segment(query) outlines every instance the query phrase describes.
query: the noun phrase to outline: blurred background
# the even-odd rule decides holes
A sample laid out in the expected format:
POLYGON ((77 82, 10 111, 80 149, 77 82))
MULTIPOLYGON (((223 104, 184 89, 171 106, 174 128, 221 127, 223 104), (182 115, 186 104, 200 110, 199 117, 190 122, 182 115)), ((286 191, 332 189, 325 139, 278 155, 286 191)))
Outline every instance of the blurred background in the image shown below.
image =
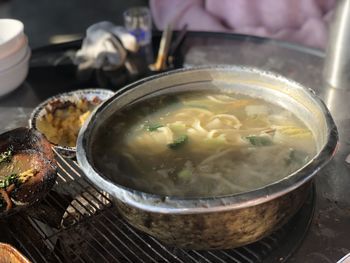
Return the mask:
POLYGON ((232 0, 221 0, 219 6, 215 0, 122 0, 104 0, 99 2, 92 0, 63 0, 59 1, 41 0, 0 0, 0 18, 13 18, 21 20, 25 25, 25 33, 29 36, 31 48, 49 44, 69 41, 82 37, 87 27, 102 20, 109 21, 117 25, 124 25, 123 12, 130 7, 141 6, 150 6, 155 28, 162 30, 171 22, 174 29, 180 30, 186 23, 188 30, 227 32, 253 35, 288 41, 324 50, 328 39, 328 28, 337 0, 284 0, 277 3, 273 0, 254 0, 250 1, 232 0))
POLYGON ((132 6, 148 6, 148 0, 129 0, 125 1, 115 0, 103 0, 103 4, 99 4, 100 2, 93 0, 75 0, 63 1, 41 0, 0 0, 0 18, 13 18, 21 20, 25 25, 25 33, 29 36, 31 49, 52 43, 57 43, 77 39, 82 37, 87 27, 92 24, 104 20, 110 21, 118 25, 123 25, 123 11, 132 6))

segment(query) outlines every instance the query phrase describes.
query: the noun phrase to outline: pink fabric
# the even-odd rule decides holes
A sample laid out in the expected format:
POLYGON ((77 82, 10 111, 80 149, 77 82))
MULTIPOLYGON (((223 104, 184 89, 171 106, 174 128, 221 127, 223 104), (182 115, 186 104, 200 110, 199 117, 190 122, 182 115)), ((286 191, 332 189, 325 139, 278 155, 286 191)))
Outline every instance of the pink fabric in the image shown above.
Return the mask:
POLYGON ((233 32, 268 37, 290 41, 318 48, 324 49, 327 41, 329 21, 336 2, 336 0, 150 0, 150 5, 155 25, 159 29, 163 29, 167 23, 172 22, 175 29, 180 29, 183 25, 188 24, 190 30, 203 31, 233 32))

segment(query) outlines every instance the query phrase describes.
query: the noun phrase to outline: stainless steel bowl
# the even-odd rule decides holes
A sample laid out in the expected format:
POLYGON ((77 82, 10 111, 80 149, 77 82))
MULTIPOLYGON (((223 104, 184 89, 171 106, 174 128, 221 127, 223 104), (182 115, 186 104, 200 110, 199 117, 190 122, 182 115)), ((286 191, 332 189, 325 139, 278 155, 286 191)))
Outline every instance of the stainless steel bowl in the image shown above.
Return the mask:
POLYGON ((337 147, 338 139, 337 129, 329 112, 322 101, 317 97, 313 91, 293 81, 273 73, 251 68, 237 66, 227 67, 217 67, 182 69, 147 78, 125 87, 104 103, 91 117, 90 121, 84 125, 79 134, 77 145, 77 159, 83 170, 92 183, 103 190, 108 192, 115 198, 115 202, 121 213, 130 224, 143 231, 158 238, 168 244, 187 248, 200 249, 232 248, 256 241, 264 237, 283 225, 292 217, 305 201, 311 184, 310 180, 333 156, 337 147), (282 179, 264 187, 251 191, 223 197, 199 198, 181 198, 148 194, 119 185, 107 178, 96 169, 93 161, 95 157, 91 147, 94 137, 101 126, 110 116, 132 102, 142 97, 189 89, 194 90, 203 90, 212 89, 229 90, 261 98, 281 105, 291 111, 304 121, 312 131, 316 139, 318 151, 312 160, 299 170, 282 179))

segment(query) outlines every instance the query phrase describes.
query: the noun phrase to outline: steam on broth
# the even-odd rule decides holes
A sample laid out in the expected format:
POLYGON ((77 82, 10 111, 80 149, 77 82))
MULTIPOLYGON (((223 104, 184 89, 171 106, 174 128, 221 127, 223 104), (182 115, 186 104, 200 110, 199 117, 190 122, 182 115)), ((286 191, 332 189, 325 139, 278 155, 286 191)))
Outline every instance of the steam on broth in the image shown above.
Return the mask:
POLYGON ((218 92, 182 92, 148 98, 138 101, 114 114, 99 131, 93 144, 94 160, 95 166, 112 180, 122 185, 149 193, 163 195, 187 197, 204 197, 228 195, 248 191, 262 187, 285 177, 305 165, 316 154, 316 146, 313 135, 303 122, 286 109, 263 100, 239 94, 229 94, 218 92))

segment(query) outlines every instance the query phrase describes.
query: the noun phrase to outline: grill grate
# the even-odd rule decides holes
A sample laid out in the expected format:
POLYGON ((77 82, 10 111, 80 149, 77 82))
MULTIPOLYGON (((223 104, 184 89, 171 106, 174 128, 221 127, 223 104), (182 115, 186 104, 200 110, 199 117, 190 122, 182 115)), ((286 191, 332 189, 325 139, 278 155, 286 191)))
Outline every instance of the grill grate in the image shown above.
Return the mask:
POLYGON ((310 194, 310 198, 294 218, 285 226, 268 237, 256 243, 236 249, 213 251, 201 251, 187 250, 165 246, 154 238, 138 231, 128 224, 121 218, 107 193, 98 190, 88 181, 84 179, 83 175, 76 162, 57 156, 59 168, 58 176, 55 187, 41 203, 23 213, 14 216, 6 220, 0 221, 0 226, 6 230, 4 236, 0 235, 0 241, 13 244, 34 262, 187 262, 215 262, 219 263, 230 262, 245 263, 285 261, 297 247, 308 229, 313 214, 314 191, 310 194))

